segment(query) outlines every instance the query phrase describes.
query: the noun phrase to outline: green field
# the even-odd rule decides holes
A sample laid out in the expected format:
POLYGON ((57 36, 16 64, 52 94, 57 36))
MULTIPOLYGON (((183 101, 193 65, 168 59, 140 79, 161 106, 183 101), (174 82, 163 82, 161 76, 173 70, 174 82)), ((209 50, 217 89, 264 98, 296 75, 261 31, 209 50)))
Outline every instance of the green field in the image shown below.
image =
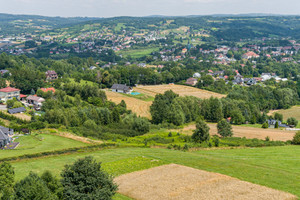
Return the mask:
MULTIPOLYGON (((107 149, 90 153, 80 153, 42 158, 40 159, 24 160, 17 162, 12 162, 13 167, 15 168, 17 180, 21 179, 31 171, 41 173, 45 170, 51 170, 57 177, 65 164, 69 164, 73 162, 77 159, 88 155, 93 156, 99 161, 101 161, 104 169, 115 176, 164 164, 173 163, 184 165, 195 168, 224 174, 254 183, 270 187, 276 189, 292 193, 300 197, 300 156, 300 146, 284 146, 282 147, 248 148, 242 149, 234 149, 204 150, 192 152, 187 152, 155 148, 156 149, 144 148, 125 148, 107 149)), ((119 200, 124 197, 118 196, 119 200)))
POLYGON ((123 93, 119 93, 121 94, 125 96, 126 96, 138 99, 145 101, 154 101, 155 97, 140 93, 141 94, 135 95, 127 94, 123 93))
POLYGON ((28 135, 20 136, 16 137, 15 142, 20 142, 19 146, 15 149, 13 150, 9 150, 1 151, 0 154, 0 159, 5 158, 24 155, 27 154, 31 154, 43 152, 52 151, 61 149, 65 149, 75 147, 87 146, 88 144, 78 141, 72 139, 66 138, 59 136, 47 134, 31 134, 33 135, 28 135))
MULTIPOLYGON (((299 121, 300 119, 300 106, 294 106, 288 109, 275 111, 283 115, 283 119, 285 122, 288 118, 293 117, 297 119, 299 121)), ((300 128, 300 124, 299 122, 297 126, 296 128, 300 128)))
POLYGON ((157 51, 160 49, 157 47, 148 47, 150 48, 138 49, 122 50, 118 52, 118 55, 122 55, 124 57, 131 56, 133 58, 138 58, 148 55, 150 55, 152 52, 157 51))

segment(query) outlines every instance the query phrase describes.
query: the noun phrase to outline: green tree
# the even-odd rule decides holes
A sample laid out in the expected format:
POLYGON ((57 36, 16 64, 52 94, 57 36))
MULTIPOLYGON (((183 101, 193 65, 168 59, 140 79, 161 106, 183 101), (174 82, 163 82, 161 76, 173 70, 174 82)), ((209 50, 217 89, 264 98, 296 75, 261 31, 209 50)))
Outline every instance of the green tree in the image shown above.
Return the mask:
POLYGON ((296 127, 298 123, 298 120, 295 119, 297 118, 291 117, 287 119, 287 124, 291 126, 295 126, 296 127))
POLYGON ((292 144, 299 145, 300 145, 300 131, 298 131, 294 136, 292 142, 292 144))
POLYGON ((283 115, 279 113, 276 112, 274 116, 274 119, 277 120, 281 121, 282 123, 283 119, 283 115))
POLYGON ((97 163, 92 157, 85 157, 85 158, 77 160, 74 164, 70 165, 66 165, 64 169, 61 174, 62 178, 61 182, 64 188, 63 195, 64 199, 69 200, 79 200, 83 199, 96 200, 106 200, 111 199, 116 192, 118 186, 113 183, 112 177, 110 176, 101 169, 101 163, 97 163))
POLYGON ((209 132, 210 128, 208 126, 205 122, 206 121, 200 120, 196 123, 196 129, 195 129, 193 134, 192 137, 193 141, 197 143, 201 143, 205 141, 208 141, 210 138, 209 132))
POLYGON ((15 176, 13 167, 12 167, 10 163, 4 162, 0 164, 0 199, 3 200, 9 200, 11 197, 13 193, 14 176, 15 176))
POLYGON ((269 127, 268 122, 266 122, 262 124, 262 128, 267 129, 269 127))
POLYGON ((15 185, 14 188, 15 192, 14 197, 15 200, 26 200, 30 199, 49 200, 54 200, 59 198, 56 195, 52 194, 46 183, 36 174, 32 172, 30 172, 30 174, 15 185))
POLYGON ((218 133, 220 135, 223 137, 231 137, 233 135, 232 130, 231 124, 229 124, 225 119, 221 119, 223 120, 219 121, 217 125, 218 133))
POLYGON ((275 128, 278 128, 279 126, 278 121, 276 121, 275 126, 275 128))
POLYGON ((62 199, 62 193, 63 189, 61 184, 59 180, 54 176, 53 175, 50 171, 46 170, 48 171, 46 171, 41 175, 41 179, 45 182, 49 190, 54 194, 60 198, 58 199, 62 199))

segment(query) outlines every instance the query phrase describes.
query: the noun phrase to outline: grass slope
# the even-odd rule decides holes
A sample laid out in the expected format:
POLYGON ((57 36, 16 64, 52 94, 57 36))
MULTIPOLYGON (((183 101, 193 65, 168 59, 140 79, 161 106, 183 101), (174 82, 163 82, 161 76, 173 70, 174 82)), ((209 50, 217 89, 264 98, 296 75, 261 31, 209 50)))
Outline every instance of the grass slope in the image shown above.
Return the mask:
POLYGON ((163 149, 135 148, 128 148, 108 149, 91 153, 81 153, 59 156, 16 162, 12 162, 16 172, 16 179, 24 178, 30 171, 41 173, 45 170, 49 170, 58 175, 65 164, 73 163, 76 159, 89 155, 93 156, 99 161, 103 162, 103 168, 113 174, 118 175, 152 167, 167 163, 174 163, 208 171, 221 173, 247 181, 280 190, 292 193, 300 197, 300 156, 299 158, 300 150, 299 146, 286 146, 282 147, 254 148, 222 150, 204 150, 193 152, 186 152, 163 149))
POLYGON ((88 144, 82 142, 67 138, 54 135, 46 134, 33 134, 31 135, 20 136, 14 141, 16 142, 20 142, 19 146, 16 149, 12 150, 7 150, 1 151, 0 155, 0 159, 10 157, 19 156, 27 154, 32 154, 42 152, 52 151, 54 150, 65 149, 75 147, 87 146, 88 144))

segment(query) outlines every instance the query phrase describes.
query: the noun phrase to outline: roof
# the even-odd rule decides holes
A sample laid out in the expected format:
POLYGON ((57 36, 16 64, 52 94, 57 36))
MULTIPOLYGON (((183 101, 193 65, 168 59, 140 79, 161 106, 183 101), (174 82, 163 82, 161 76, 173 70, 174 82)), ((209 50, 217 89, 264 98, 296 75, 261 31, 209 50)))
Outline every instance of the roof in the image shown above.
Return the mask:
POLYGON ((27 100, 40 101, 45 101, 45 99, 41 97, 31 95, 27 97, 27 100))
POLYGON ((10 87, 8 87, 0 89, 0 92, 13 92, 20 91, 20 89, 18 89, 10 87))
POLYGON ((112 84, 114 85, 110 88, 113 89, 127 91, 131 90, 131 87, 121 84, 112 84))
POLYGON ((48 75, 57 75, 57 73, 56 72, 52 70, 49 70, 45 73, 48 75))
POLYGON ((51 92, 55 93, 55 88, 51 87, 49 88, 42 88, 40 89, 44 92, 53 91, 51 92))
POLYGON ((8 113, 12 114, 24 112, 27 110, 23 107, 19 107, 19 108, 8 109, 8 113))
POLYGON ((27 96, 28 95, 20 94, 20 98, 26 98, 27 96))
POLYGON ((11 128, 11 130, 8 128, 1 126, 0 127, 0 140, 5 140, 9 139, 8 134, 11 132, 9 131, 13 131, 11 128))

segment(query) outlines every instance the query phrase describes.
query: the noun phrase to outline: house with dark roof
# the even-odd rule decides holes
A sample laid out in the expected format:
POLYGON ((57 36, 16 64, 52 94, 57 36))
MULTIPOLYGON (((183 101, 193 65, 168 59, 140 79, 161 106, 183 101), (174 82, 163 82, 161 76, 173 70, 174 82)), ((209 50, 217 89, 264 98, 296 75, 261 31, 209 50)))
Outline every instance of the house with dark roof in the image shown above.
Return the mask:
POLYGON ((8 113, 13 114, 26 112, 26 109, 24 107, 20 107, 18 108, 8 109, 8 113))
POLYGON ((113 86, 111 88, 112 91, 115 92, 129 94, 133 91, 132 87, 127 86, 123 84, 113 84, 113 86))
POLYGON ((56 72, 52 70, 48 70, 46 73, 46 80, 49 81, 58 79, 58 76, 56 72))
POLYGON ((15 88, 9 87, 4 88, 0 89, 0 100, 5 101, 15 98, 18 100, 20 100, 20 90, 15 88))
POLYGON ((13 134, 13 129, 8 128, 1 126, 0 127, 0 148, 3 148, 8 144, 12 142, 12 138, 11 137, 13 134))
POLYGON ((278 127, 281 128, 279 127, 285 128, 289 128, 291 127, 287 125, 282 123, 281 121, 277 120, 267 120, 269 127, 270 128, 275 128, 275 125, 277 121, 278 123, 278 127))

